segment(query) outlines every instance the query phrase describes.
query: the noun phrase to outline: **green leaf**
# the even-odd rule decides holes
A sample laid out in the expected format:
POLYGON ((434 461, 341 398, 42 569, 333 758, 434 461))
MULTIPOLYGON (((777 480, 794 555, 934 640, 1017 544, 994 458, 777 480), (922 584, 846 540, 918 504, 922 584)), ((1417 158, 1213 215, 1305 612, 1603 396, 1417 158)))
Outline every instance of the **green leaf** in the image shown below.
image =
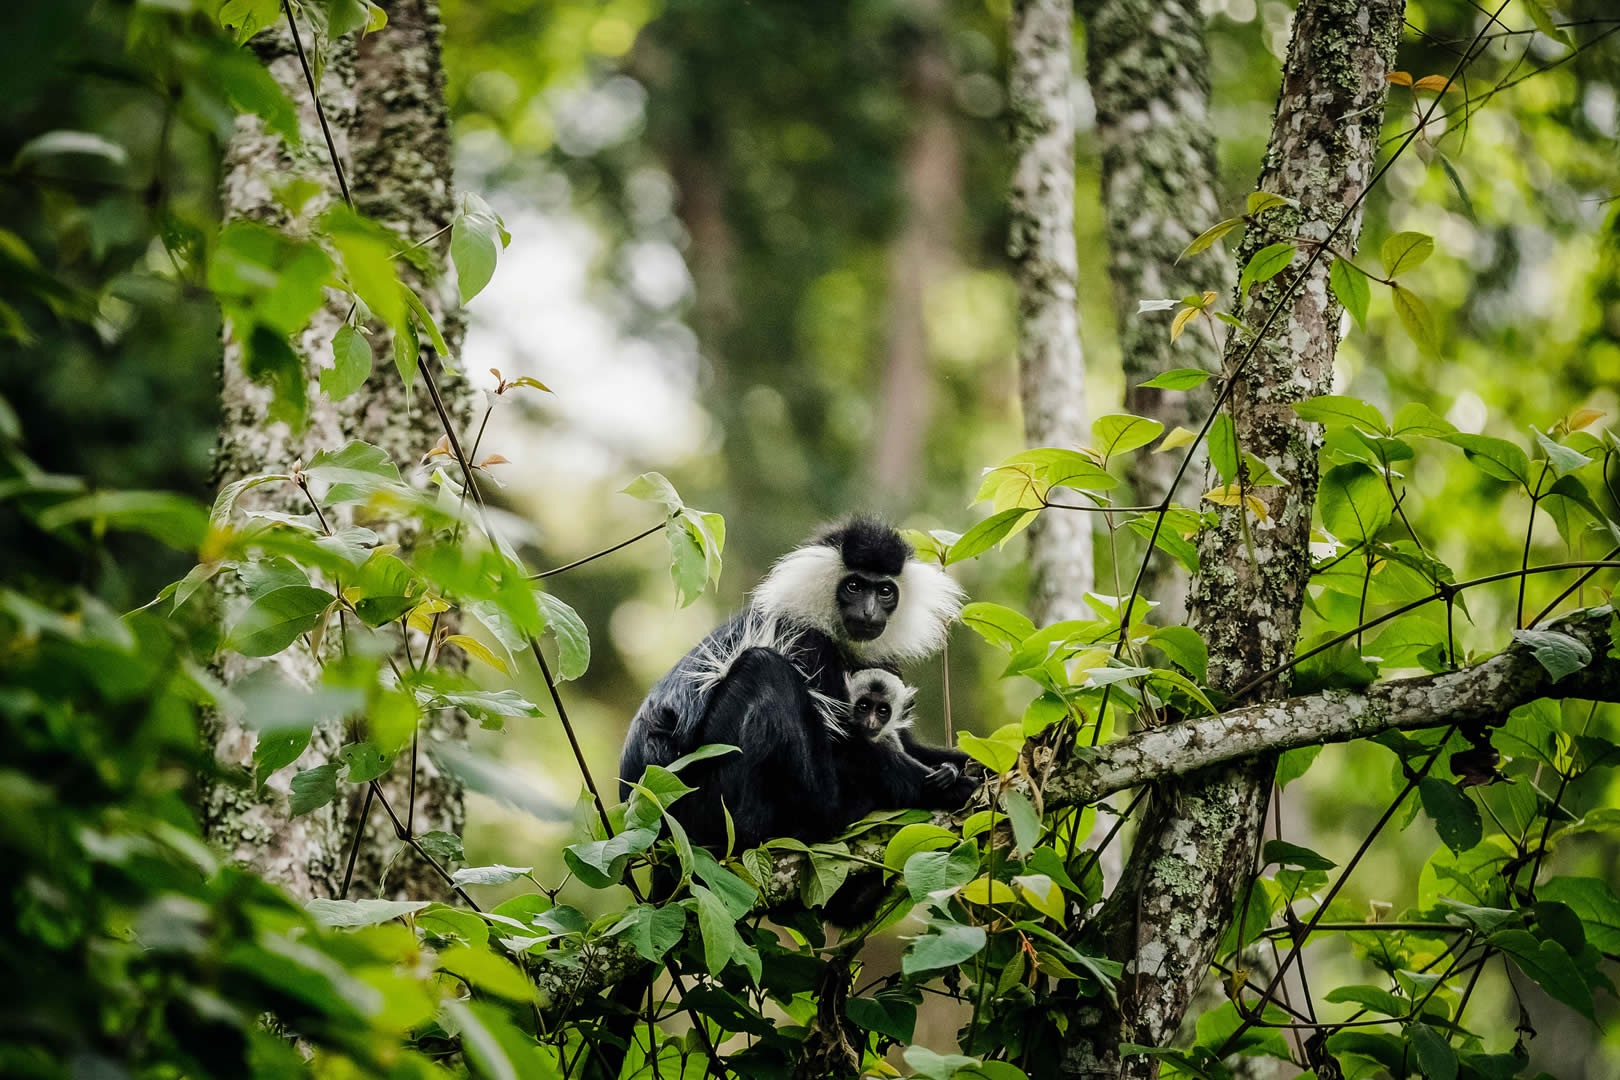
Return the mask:
POLYGON ((1002 605, 985 602, 973 602, 963 607, 960 618, 962 622, 989 643, 1009 650, 1015 648, 1025 639, 1035 632, 1034 624, 1024 615, 1002 605))
POLYGON ((1404 1017, 1410 1012, 1411 1002, 1389 991, 1369 986, 1351 985, 1334 988, 1323 996, 1329 1003, 1350 1003, 1362 1006, 1391 1017, 1404 1017))
POLYGON ((899 993, 880 990, 873 998, 849 997, 845 1004, 845 1012, 849 1019, 862 1029, 879 1033, 904 1044, 910 1042, 913 1037, 917 1016, 917 1004, 903 997, 899 993))
POLYGON ((1017 531, 1026 516, 1036 512, 1027 508, 1013 508, 992 515, 974 525, 947 552, 946 564, 958 562, 978 556, 998 544, 1003 542, 1017 531))
POLYGON ((431 312, 413 289, 402 284, 400 290, 405 304, 416 321, 427 334, 436 354, 447 365, 450 358, 450 350, 431 312))
POLYGON ((1294 748, 1286 751, 1279 755, 1276 773, 1276 782, 1281 788, 1304 775, 1323 749, 1321 745, 1294 748))
POLYGON ((657 838, 657 828, 626 828, 609 839, 572 844, 564 848, 564 859, 569 868, 589 887, 600 889, 607 888, 619 882, 629 858, 650 848, 657 838))
POLYGON ((1397 410, 1394 421, 1393 434, 1401 436, 1415 435, 1429 437, 1438 437, 1454 433, 1457 429, 1450 422, 1437 415, 1425 405, 1417 402, 1408 402, 1397 410))
POLYGON ((369 742, 360 742, 344 746, 338 751, 337 759, 348 768, 346 779, 352 783, 363 783, 380 777, 388 771, 392 764, 392 758, 381 753, 378 748, 369 742))
POLYGON ((1198 368, 1181 368, 1166 371, 1137 385, 1140 387, 1177 391, 1193 389, 1212 377, 1214 373, 1198 368))
POLYGON ((475 948, 461 943, 438 952, 437 967, 463 979, 477 991, 486 992, 512 1001, 527 1002, 534 997, 534 985, 516 965, 486 948, 475 948))
POLYGON ((290 814, 296 817, 327 805, 335 797, 337 774, 341 764, 335 762, 330 762, 300 772, 292 778, 289 799, 290 814))
POLYGON ((1216 416, 1210 427, 1207 438, 1207 445, 1210 463, 1223 484, 1230 484, 1236 477, 1239 465, 1239 454, 1234 422, 1230 414, 1223 411, 1216 416))
POLYGON ((977 875, 979 868, 979 857, 977 845, 970 841, 964 841, 949 851, 926 851, 913 854, 905 861, 902 876, 911 899, 916 902, 936 892, 951 892, 965 885, 977 875))
POLYGON ((321 391, 334 401, 341 401, 360 389, 372 373, 374 356, 370 343, 366 336, 353 326, 346 324, 334 335, 332 343, 334 362, 333 367, 321 369, 320 384, 321 391))
POLYGON ((1277 242, 1266 246, 1254 253, 1240 275, 1238 294, 1244 298, 1252 285, 1265 282, 1276 276, 1292 262, 1297 250, 1293 243, 1277 242))
POLYGON ((670 575, 677 592, 678 604, 684 608, 697 600, 709 578, 706 555, 700 542, 683 520, 677 519, 663 530, 670 549, 670 575))
POLYGON ((418 843, 427 854, 442 862, 457 862, 466 861, 462 839, 455 834, 440 830, 433 830, 418 837, 418 843))
POLYGON ((680 906, 672 904, 661 907, 647 904, 640 904, 630 908, 609 933, 621 933, 632 944, 638 955, 650 962, 658 962, 678 943, 684 934, 686 923, 686 910, 680 906))
POLYGON ((343 263, 348 284, 374 315, 398 333, 405 325, 409 290, 400 284, 392 255, 398 243, 393 236, 379 225, 340 203, 334 206, 323 215, 322 222, 343 263))
POLYGON ((1429 777, 1420 782, 1419 793, 1424 812, 1433 820, 1443 843, 1455 853, 1460 853, 1476 846, 1482 838, 1482 823, 1479 809, 1470 798, 1451 783, 1437 778, 1429 777))
POLYGON ((493 864, 488 866, 466 867, 455 871, 452 875, 452 884, 458 887, 469 885, 500 885, 509 883, 532 872, 533 866, 515 867, 502 864, 493 864))
POLYGON ((1062 697, 1050 691, 1044 691, 1030 702, 1023 715, 1021 725, 1023 735, 1027 738, 1037 735, 1064 719, 1068 714, 1068 706, 1062 697))
POLYGON ((1177 262, 1206 250, 1228 233, 1244 223, 1242 217, 1234 217, 1219 222, 1207 229, 1190 243, 1186 247, 1177 258, 1177 262))
POLYGON ((1592 877, 1555 877, 1537 886, 1536 894, 1539 899, 1564 904, 1580 918, 1586 941, 1605 954, 1620 954, 1620 899, 1606 880, 1592 877))
POLYGON ((435 709, 448 708, 459 708, 476 718, 486 730, 503 730, 505 718, 527 717, 532 718, 544 715, 540 707, 522 696, 518 691, 510 689, 495 691, 432 689, 417 690, 417 696, 425 708, 435 709))
POLYGON ((708 889, 698 884, 691 884, 691 891, 696 906, 706 968, 711 976, 718 976, 735 953, 745 946, 736 931, 735 922, 723 902, 708 889))
POLYGON ((307 747, 312 734, 312 728, 307 727, 260 733, 254 750, 253 761, 253 774, 257 785, 261 787, 271 775, 296 761, 307 747))
POLYGON ((914 938, 902 957, 902 972, 909 978, 919 974, 957 966, 979 953, 987 942, 987 934, 982 927, 937 921, 931 925, 931 931, 914 938))
POLYGON ((1406 1028, 1408 1038, 1415 1052, 1418 1066, 1425 1080, 1456 1080, 1458 1073, 1458 1061, 1456 1053, 1447 1040, 1427 1024, 1413 1023, 1406 1028))
POLYGON ((456 270, 460 300, 463 306, 484 289, 493 276, 499 252, 498 239, 489 223, 466 214, 456 215, 452 223, 450 251, 451 258, 456 270))
POLYGON ((1590 989, 1569 954, 1557 942, 1539 940, 1525 930, 1510 929, 1494 933, 1488 942, 1508 955, 1521 970, 1552 997, 1569 1006, 1595 1022, 1593 1003, 1590 989))
POLYGON ((1246 216, 1253 217, 1269 209, 1281 206, 1297 206, 1295 201, 1281 195, 1264 191, 1254 191, 1247 196, 1245 210, 1246 216))
POLYGON ((1513 635, 1514 640, 1529 646, 1538 662, 1546 669, 1555 683, 1568 675, 1589 665, 1592 659, 1591 652, 1581 641, 1560 632, 1547 630, 1514 630, 1513 635))
POLYGON ((958 742, 960 749, 981 763, 994 775, 1000 775, 1010 770, 1016 762, 1024 741, 1021 725, 1008 725, 987 738, 964 732, 958 732, 958 742))
POLYGON ((681 509, 683 504, 679 495, 673 486, 662 474, 655 472, 648 472, 640 475, 620 491, 635 498, 660 504, 668 514, 673 515, 681 509))
POLYGON ((1518 483, 1529 494, 1532 490, 1529 461, 1523 450, 1513 443, 1490 436, 1456 432, 1441 436, 1442 440, 1462 449, 1468 461, 1487 475, 1496 479, 1518 483))
POLYGON ((1330 468, 1321 478, 1318 501, 1324 527, 1336 537, 1348 541, 1371 541, 1391 522, 1394 512, 1394 503, 1382 477, 1376 469, 1359 462, 1351 462, 1330 468))
POLYGON ((1478 224, 1478 217, 1472 200, 1456 168, 1447 156, 1442 153, 1437 153, 1436 157, 1444 173, 1456 192, 1466 217, 1472 222, 1478 224))
POLYGON ((1422 264, 1433 253, 1435 245, 1432 237, 1423 233, 1407 231, 1392 235, 1383 242, 1380 254, 1386 277, 1392 278, 1422 264))
MULTIPOLYGON (((677 759, 664 768, 671 774, 678 773, 688 765, 732 753, 739 753, 741 748, 728 744, 706 744, 677 759)), ((687 787, 686 791, 695 790, 687 787)))
POLYGON ((352 497, 352 492, 368 492, 402 487, 402 483, 398 467, 382 448, 361 440, 352 440, 337 450, 320 450, 313 454, 303 473, 307 478, 343 489, 335 494, 329 490, 327 498, 342 501, 352 497))
POLYGON ((230 647, 245 656, 254 657, 270 656, 288 647, 302 635, 313 629, 327 608, 337 599, 330 592, 308 586, 292 585, 275 589, 252 602, 234 626, 229 636, 230 647))
POLYGON ((1395 285, 1393 291, 1393 300, 1396 313, 1405 331, 1418 347, 1421 353, 1432 358, 1439 358, 1440 352, 1437 328, 1426 304, 1419 296, 1403 286, 1395 285))
POLYGON ((1208 648, 1200 634, 1186 625, 1155 628, 1148 636, 1147 643, 1157 648, 1196 679, 1201 681, 1207 677, 1208 648))
POLYGON ((889 841, 885 849, 884 862, 888 868, 898 871, 903 870, 908 859, 915 854, 954 846, 961 842, 958 836, 950 830, 931 823, 922 822, 909 824, 899 829, 889 841))
POLYGON ((1038 842, 1041 824, 1040 817, 1026 795, 1016 790, 1008 790, 1002 795, 1001 802, 1013 832, 1016 851, 1026 855, 1034 849, 1038 842))
POLYGON ((583 620, 572 607, 555 596, 536 589, 535 597, 545 621, 546 628, 554 634, 558 643, 558 665, 556 676, 561 682, 579 678, 589 667, 591 651, 588 629, 583 620))
POLYGON ((1356 398, 1342 395, 1323 395, 1293 404, 1292 408, 1302 419, 1331 427, 1341 425, 1354 425, 1379 434, 1389 434, 1389 429, 1378 409, 1366 402, 1356 398))
POLYGON ((196 501, 184 496, 162 491, 116 491, 94 493, 60 502, 40 512, 35 519, 40 528, 50 532, 78 522, 91 522, 97 530, 110 528, 141 532, 177 549, 195 549, 202 541, 208 525, 208 515, 196 501))
POLYGON ((847 879, 851 866, 847 845, 840 843, 814 845, 808 849, 809 858, 800 885, 800 898, 807 907, 819 907, 826 904, 847 879))
POLYGON ((377 925, 430 906, 431 901, 401 901, 378 899, 365 899, 352 901, 317 898, 306 902, 305 909, 321 926, 350 928, 377 925))
POLYGON ((1334 295, 1360 328, 1365 330, 1367 313, 1370 300, 1370 282, 1366 275, 1346 260, 1335 258, 1330 267, 1330 286, 1334 295))
POLYGON ((1111 414, 1098 418, 1092 425, 1092 432, 1098 443, 1098 448, 1106 461, 1117 454, 1126 453, 1144 446, 1156 439, 1164 430, 1164 426, 1160 421, 1130 414, 1111 414))
POLYGON ((1538 430, 1532 429, 1538 444, 1545 455, 1556 476, 1563 477, 1591 463, 1594 459, 1555 441, 1538 430))
POLYGON ((1306 847, 1279 840, 1270 840, 1265 843, 1262 850, 1262 858, 1265 864, 1274 864, 1308 870, 1327 870, 1337 866, 1335 862, 1306 847))

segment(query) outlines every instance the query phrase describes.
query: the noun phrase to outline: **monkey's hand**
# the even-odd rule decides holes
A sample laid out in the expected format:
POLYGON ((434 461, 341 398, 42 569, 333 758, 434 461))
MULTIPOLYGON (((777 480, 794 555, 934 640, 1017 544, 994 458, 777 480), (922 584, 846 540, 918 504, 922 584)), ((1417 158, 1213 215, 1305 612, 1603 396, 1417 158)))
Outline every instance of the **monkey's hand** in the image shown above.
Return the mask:
POLYGON ((953 790, 962 778, 961 770, 955 765, 947 762, 942 764, 931 770, 924 776, 923 783, 924 789, 932 793, 944 794, 953 790))

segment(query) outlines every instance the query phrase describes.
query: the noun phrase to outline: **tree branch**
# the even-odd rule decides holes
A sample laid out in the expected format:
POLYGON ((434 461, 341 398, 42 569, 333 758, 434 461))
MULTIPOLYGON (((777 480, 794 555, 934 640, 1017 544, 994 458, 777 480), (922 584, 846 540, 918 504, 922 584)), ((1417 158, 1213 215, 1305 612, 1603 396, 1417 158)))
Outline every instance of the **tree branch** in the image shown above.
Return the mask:
POLYGON ((1367 738, 1390 730, 1411 730, 1456 724, 1463 727, 1496 723, 1518 706, 1543 697, 1620 702, 1620 659, 1610 656, 1612 607, 1596 607, 1575 612, 1546 627, 1579 641, 1594 657, 1589 665, 1555 682, 1521 639, 1494 657, 1458 671, 1377 683, 1361 691, 1332 690, 1264 703, 1136 734, 1057 765, 1043 792, 1045 807, 1082 804, 1140 784, 1180 777, 1211 766, 1269 755, 1288 749, 1367 738))

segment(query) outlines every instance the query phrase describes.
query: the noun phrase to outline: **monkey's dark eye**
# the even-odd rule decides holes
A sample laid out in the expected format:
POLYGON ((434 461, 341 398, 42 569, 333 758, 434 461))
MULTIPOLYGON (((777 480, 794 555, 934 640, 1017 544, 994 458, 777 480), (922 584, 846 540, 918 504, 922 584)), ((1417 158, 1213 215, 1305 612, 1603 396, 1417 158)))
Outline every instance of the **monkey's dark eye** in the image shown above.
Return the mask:
POLYGON ((880 719, 887 719, 889 716, 891 711, 889 706, 885 704, 879 704, 876 709, 876 713, 880 719))
POLYGON ((894 598, 897 593, 897 588, 892 582, 884 582, 879 585, 877 591, 879 597, 885 600, 894 598))
POLYGON ((860 590, 860 583, 855 579, 852 578, 845 581, 842 585, 842 590, 846 595, 853 596, 857 595, 860 590))

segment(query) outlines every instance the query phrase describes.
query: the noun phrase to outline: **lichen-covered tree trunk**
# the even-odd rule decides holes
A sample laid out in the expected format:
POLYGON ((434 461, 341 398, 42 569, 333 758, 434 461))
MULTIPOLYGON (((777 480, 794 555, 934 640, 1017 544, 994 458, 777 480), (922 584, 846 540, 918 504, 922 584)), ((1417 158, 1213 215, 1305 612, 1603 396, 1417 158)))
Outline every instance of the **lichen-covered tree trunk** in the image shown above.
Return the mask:
MULTIPOLYGON (((1236 278, 1228 261, 1210 256, 1177 262, 1178 256, 1206 225, 1220 219, 1215 134, 1209 108, 1210 85, 1202 6, 1195 0, 1085 0, 1078 7, 1086 22, 1087 70, 1096 109, 1095 135, 1101 154, 1101 185, 1111 281, 1120 340, 1127 412, 1160 420, 1169 430, 1179 426, 1197 430, 1213 400, 1213 384, 1180 393, 1140 387, 1141 383, 1171 368, 1215 368, 1218 351, 1205 325, 1195 324, 1172 342, 1169 313, 1138 316, 1138 300, 1177 297, 1209 291, 1226 297, 1236 278)), ((1149 563, 1141 592, 1162 604, 1158 612, 1166 622, 1180 622, 1187 580, 1177 563, 1159 556, 1149 563)), ((1178 454, 1132 455, 1130 478, 1137 503, 1154 504, 1163 498, 1178 466, 1178 454)), ((1202 469, 1189 469, 1177 501, 1193 504, 1202 469)))
MULTIPOLYGON (((1190 598, 1191 619, 1209 643, 1211 685, 1227 691, 1292 656, 1309 568, 1308 538, 1317 478, 1318 432, 1292 412, 1291 403, 1329 390, 1341 311, 1329 288, 1329 258, 1320 258, 1305 271, 1308 246, 1283 273, 1240 302, 1243 322, 1261 335, 1255 348, 1235 335, 1227 347, 1226 368, 1237 373, 1229 404, 1241 446, 1288 480, 1288 486, 1254 489, 1266 506, 1266 528, 1230 509, 1199 540, 1202 570, 1190 598)), ((1119 1042, 1164 1046, 1175 1033, 1231 916, 1234 897, 1250 883, 1274 762, 1270 757, 1251 764, 1216 768, 1184 778, 1172 791, 1157 791, 1120 885, 1099 917, 1110 955, 1125 962, 1117 1011, 1094 1009, 1071 1026, 1062 1069, 1069 1076, 1152 1076, 1157 1066, 1151 1057, 1119 1058, 1119 1042)), ((1338 250, 1353 250, 1360 235, 1360 199, 1374 170, 1386 85, 1404 15, 1403 0, 1305 0, 1298 8, 1260 188, 1296 200, 1298 207, 1273 210, 1265 222, 1279 234, 1332 242, 1338 250)), ((1275 237, 1251 228, 1240 247, 1239 264, 1275 237)))
MULTIPOLYGON (((1078 274, 1074 232, 1074 127, 1071 102, 1072 0, 1013 0, 1010 22, 1009 100, 1015 160, 1009 195, 1009 253, 1013 261, 1019 311, 1018 354, 1025 435, 1029 445, 1075 448, 1088 441, 1083 359, 1076 302, 1078 274)), ((1038 623, 1087 617, 1083 596, 1093 583, 1092 523, 1085 512, 1054 510, 1043 513, 1030 529, 1031 613, 1038 623)))
MULTIPOLYGON (((320 97, 358 209, 408 238, 423 239, 448 224, 452 213, 450 155, 440 62, 438 5, 432 0, 403 0, 389 5, 389 26, 359 43, 335 41, 320 84, 320 97)), ((227 329, 222 370, 222 422, 216 454, 216 480, 221 486, 255 473, 284 471, 320 450, 358 438, 385 448, 407 478, 442 430, 419 385, 411 403, 388 355, 387 335, 373 336, 378 362, 363 390, 337 405, 315 392, 319 370, 332 362, 331 341, 349 308, 348 299, 334 296, 294 345, 304 361, 311 402, 308 428, 298 434, 267 418, 271 391, 246 377, 241 343, 227 329)), ((346 787, 349 796, 296 819, 288 814, 287 791, 292 773, 327 761, 346 738, 341 723, 319 726, 296 768, 275 775, 262 791, 232 782, 211 784, 202 798, 210 836, 229 855, 307 898, 338 894, 364 793, 360 786, 346 787)), ((275 193, 293 179, 313 182, 320 191, 300 212, 315 215, 342 197, 290 33, 284 26, 256 37, 254 48, 300 111, 301 145, 292 149, 250 116, 242 119, 226 151, 225 215, 284 224, 287 214, 275 193)), ((373 807, 350 895, 374 895, 384 882, 391 895, 437 896, 445 890, 437 877, 408 854, 394 861, 399 846, 380 809, 373 807)), ((422 756, 415 791, 415 829, 460 832, 462 805, 459 787, 422 756)), ((223 721, 216 723, 216 758, 229 773, 249 769, 257 736, 252 727, 223 721)), ((458 347, 463 327, 445 282, 414 279, 401 261, 401 276, 419 286, 453 350, 458 347)), ((268 485, 248 491, 239 505, 303 515, 311 508, 291 485, 268 485)), ((273 658, 287 676, 308 684, 318 677, 318 665, 306 650, 293 648, 273 658)), ((440 375, 447 407, 457 425, 467 424, 471 402, 461 381, 440 375)), ((383 786, 400 817, 409 813, 407 760, 403 757, 383 786)), ((422 740, 460 737, 465 721, 443 713, 422 730, 422 740)), ((229 684, 244 676, 260 662, 231 656, 220 672, 229 684)), ((384 533, 385 541, 409 544, 411 537, 384 533)))

